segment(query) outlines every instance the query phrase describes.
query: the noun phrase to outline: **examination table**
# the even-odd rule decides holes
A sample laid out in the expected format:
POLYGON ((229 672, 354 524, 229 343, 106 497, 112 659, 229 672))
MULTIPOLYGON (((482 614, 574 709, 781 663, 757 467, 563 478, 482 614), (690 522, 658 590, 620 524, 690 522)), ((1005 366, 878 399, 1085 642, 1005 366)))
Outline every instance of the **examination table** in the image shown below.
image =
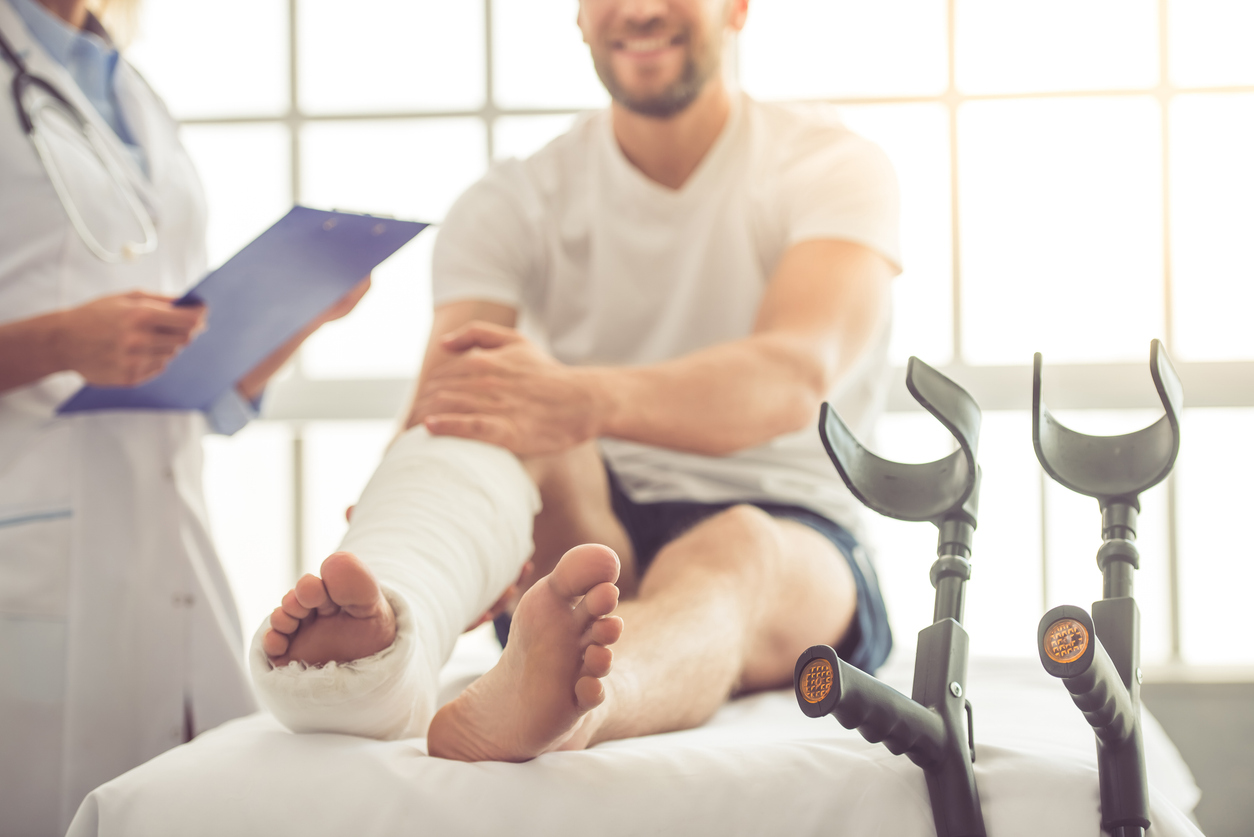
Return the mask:
MULTIPOLYGON (((84 802, 70 828, 69 837, 92 835, 305 835, 547 835, 810 835, 929 837, 935 832, 922 770, 829 718, 809 719, 800 712, 791 688, 733 700, 702 728, 602 744, 587 751, 551 753, 524 764, 451 762, 427 757, 423 739, 385 742, 331 734, 293 735, 266 714, 238 718, 97 788, 84 802)), ((971 660, 968 690, 975 705, 976 778, 989 836, 1100 836, 1095 748, 1092 730, 1035 659, 976 659, 971 660)), ((1154 837, 1200 835, 1187 815, 1200 796, 1191 774, 1157 722, 1146 712, 1146 743, 1154 837)), ((493 662, 489 636, 481 631, 464 637, 444 674, 446 700, 493 662)), ((908 695, 913 661, 907 656, 893 659, 879 676, 908 695)))

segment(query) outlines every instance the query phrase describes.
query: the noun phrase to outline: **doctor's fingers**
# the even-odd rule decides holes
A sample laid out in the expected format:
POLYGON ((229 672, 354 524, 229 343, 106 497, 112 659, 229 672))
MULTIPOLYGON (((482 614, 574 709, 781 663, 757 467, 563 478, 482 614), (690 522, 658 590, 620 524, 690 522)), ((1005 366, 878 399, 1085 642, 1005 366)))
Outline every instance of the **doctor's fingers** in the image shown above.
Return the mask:
POLYGON ((136 355, 129 357, 125 357, 119 362, 111 364, 104 362, 97 363, 77 369, 88 383, 96 385, 129 387, 141 384, 151 379, 160 373, 168 363, 172 355, 136 355))
POLYGON ((135 325, 142 330, 154 333, 172 335, 187 341, 204 327, 208 309, 202 304, 187 306, 175 306, 171 304, 150 300, 144 300, 135 313, 135 325))
POLYGON ((187 345, 190 340, 180 336, 162 333, 144 332, 128 334, 124 337, 118 347, 123 357, 135 357, 139 356, 157 358, 171 358, 187 345))
POLYGON ((117 312, 126 326, 174 331, 190 331, 204 324, 207 307, 201 302, 180 304, 176 298, 139 291, 132 291, 112 296, 100 298, 88 303, 82 307, 117 312))

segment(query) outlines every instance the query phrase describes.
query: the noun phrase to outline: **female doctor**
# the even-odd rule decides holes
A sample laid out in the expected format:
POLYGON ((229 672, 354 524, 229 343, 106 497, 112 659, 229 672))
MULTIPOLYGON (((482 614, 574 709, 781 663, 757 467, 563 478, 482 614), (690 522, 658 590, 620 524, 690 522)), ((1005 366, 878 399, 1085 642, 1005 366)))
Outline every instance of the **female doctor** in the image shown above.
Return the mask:
POLYGON ((56 407, 85 383, 132 386, 157 374, 203 324, 206 311, 171 304, 205 272, 205 205, 197 177, 163 103, 117 53, 85 0, 0 0, 0 88, 0 335, 0 835, 63 833, 83 797, 96 786, 206 729, 255 709, 241 657, 242 642, 237 613, 207 529, 201 481, 201 436, 208 428, 230 433, 247 421, 268 378, 315 328, 349 311, 367 288, 368 279, 245 377, 206 412, 116 411, 56 416, 56 407))

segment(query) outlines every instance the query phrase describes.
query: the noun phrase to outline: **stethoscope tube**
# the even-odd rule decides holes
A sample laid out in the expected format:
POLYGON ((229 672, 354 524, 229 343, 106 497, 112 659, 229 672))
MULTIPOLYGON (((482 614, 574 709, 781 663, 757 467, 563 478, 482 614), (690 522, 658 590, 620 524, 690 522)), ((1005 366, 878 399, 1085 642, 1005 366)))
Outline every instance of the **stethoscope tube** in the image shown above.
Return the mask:
POLYGON ((22 95, 26 85, 36 85, 59 101, 76 120, 82 126, 86 124, 83 116, 60 92, 43 79, 29 73, 27 65, 0 30, 0 51, 16 71, 11 86, 16 109, 24 131, 29 136, 34 130, 33 121, 22 100, 22 95))
POLYGON ((42 163, 54 189, 75 230, 91 252, 103 261, 110 263, 128 262, 154 251, 157 245, 157 234, 151 217, 96 129, 86 118, 63 94, 47 81, 30 73, 25 62, 0 30, 0 51, 15 70, 11 87, 15 106, 25 133, 31 141, 42 163), (71 196, 67 185, 44 138, 36 131, 33 117, 23 101, 23 92, 33 85, 50 95, 75 122, 95 155, 107 171, 145 236, 141 242, 123 242, 120 252, 115 253, 105 248, 91 232, 71 196))

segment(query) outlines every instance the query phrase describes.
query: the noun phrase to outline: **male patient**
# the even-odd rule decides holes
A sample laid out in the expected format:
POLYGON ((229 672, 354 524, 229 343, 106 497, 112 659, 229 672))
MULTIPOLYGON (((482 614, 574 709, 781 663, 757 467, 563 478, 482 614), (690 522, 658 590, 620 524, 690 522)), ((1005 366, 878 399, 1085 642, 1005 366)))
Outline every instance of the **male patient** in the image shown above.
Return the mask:
POLYGON ((811 644, 830 643, 851 663, 873 672, 892 645, 875 577, 853 536, 858 505, 839 482, 815 431, 819 405, 829 399, 856 431, 866 433, 881 399, 890 312, 890 280, 898 270, 896 185, 890 166, 877 148, 816 113, 756 102, 729 88, 720 69, 724 40, 744 25, 749 0, 581 0, 578 22, 613 105, 582 120, 530 159, 499 164, 459 199, 440 231, 434 259, 435 328, 407 425, 359 502, 343 547, 285 597, 256 641, 252 661, 261 696, 292 729, 330 729, 384 737, 427 734, 430 754, 454 759, 522 761, 552 750, 699 725, 731 694, 788 685, 798 653, 811 644), (458 632, 486 611, 501 624, 507 604, 514 613, 499 664, 436 713, 433 679, 458 632))

